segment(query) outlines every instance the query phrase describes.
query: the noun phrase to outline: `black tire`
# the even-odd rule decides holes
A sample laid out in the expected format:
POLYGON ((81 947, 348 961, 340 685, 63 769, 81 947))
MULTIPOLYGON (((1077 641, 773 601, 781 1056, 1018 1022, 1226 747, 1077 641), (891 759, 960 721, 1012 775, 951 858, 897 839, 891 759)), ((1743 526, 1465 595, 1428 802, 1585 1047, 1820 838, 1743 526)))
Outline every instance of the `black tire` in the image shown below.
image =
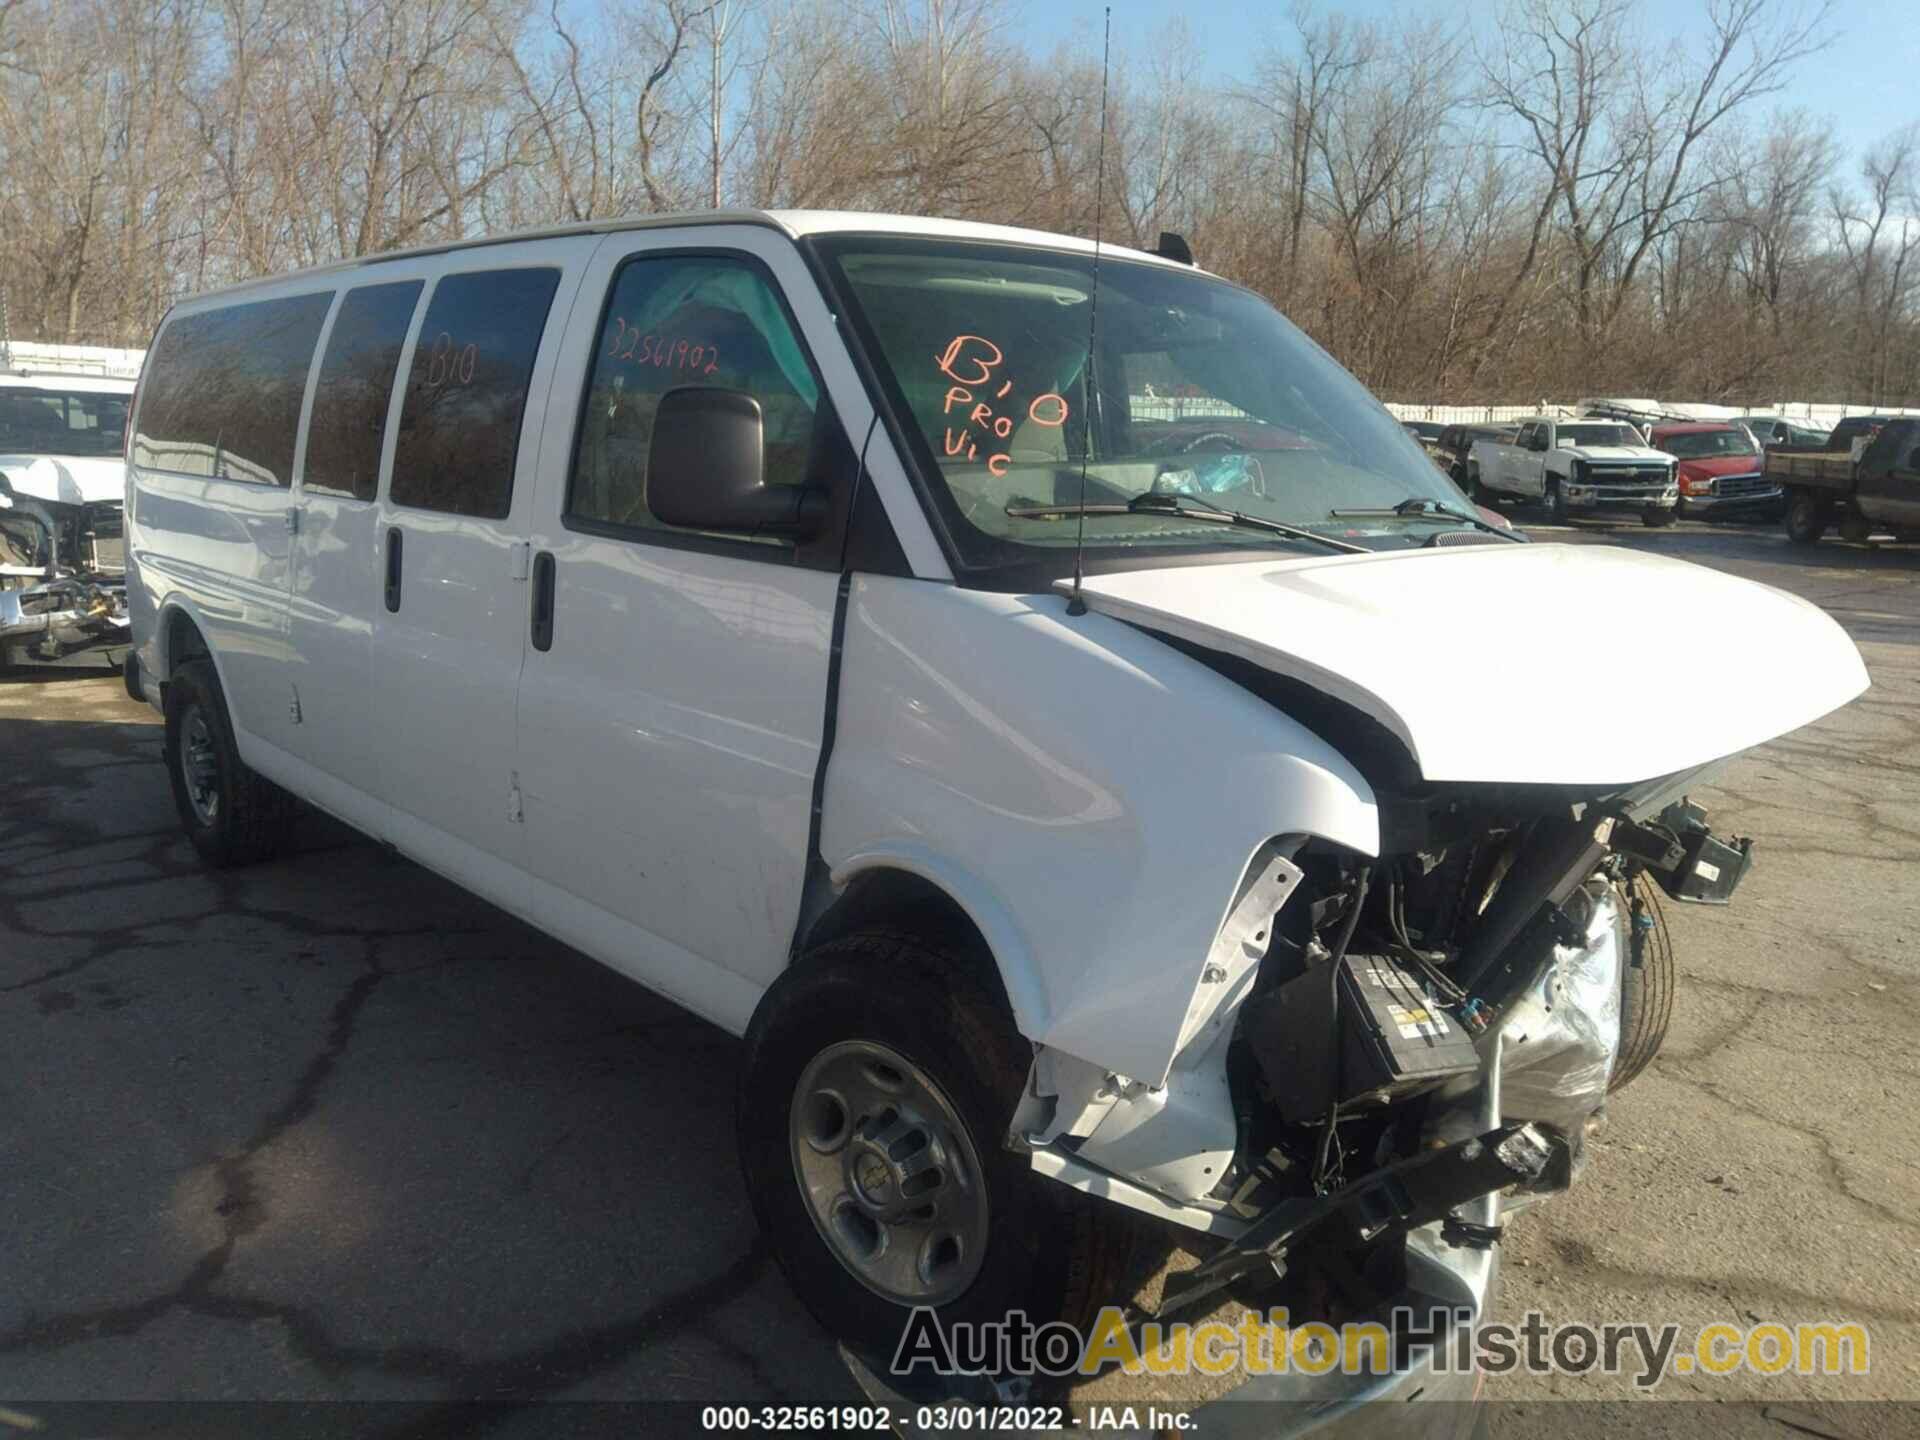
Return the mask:
POLYGON ((247 767, 239 756, 224 696, 211 660, 196 657, 181 664, 165 689, 165 758, 181 822, 200 857, 220 869, 251 864, 274 856, 283 845, 295 809, 289 794, 247 767))
POLYGON ((1568 506, 1562 481, 1557 477, 1549 477, 1545 481, 1545 502, 1552 519, 1557 525, 1570 523, 1571 513, 1568 506))
POLYGON ((1675 524, 1678 517, 1674 509, 1650 507, 1642 512, 1643 524, 1650 528, 1665 528, 1675 524))
POLYGON ((1622 1090, 1646 1069, 1661 1049, 1671 1019, 1676 973, 1671 939, 1653 882, 1641 874, 1629 886, 1629 900, 1637 901, 1645 923, 1640 965, 1627 964, 1622 970, 1620 1046, 1608 1085, 1609 1094, 1622 1090))
POLYGON ((1787 501, 1785 520, 1786 532, 1790 541, 1796 544, 1809 545, 1816 543, 1822 538, 1830 522, 1830 505, 1803 491, 1794 491, 1787 501))
MULTIPOLYGON (((1133 1227, 1106 1207, 1037 1174, 1004 1144, 1008 1124, 1024 1088, 1031 1055, 999 998, 983 984, 978 964, 936 948, 922 934, 875 927, 817 946, 774 984, 748 1030, 737 1104, 738 1140, 745 1180, 760 1227, 798 1297, 831 1334, 859 1349, 887 1355, 897 1346, 910 1313, 907 1303, 877 1293, 827 1244, 801 1186, 793 1136, 795 1095, 809 1065, 833 1046, 854 1040, 887 1047, 931 1078, 967 1130, 987 1201, 987 1227, 978 1271, 963 1290, 935 1306, 944 1321, 1004 1320, 1009 1310, 1022 1309, 1036 1325, 1059 1319, 1084 1329, 1102 1304, 1119 1303, 1133 1227)), ((863 1131, 862 1121, 850 1114, 839 1117, 848 1136, 863 1131)))

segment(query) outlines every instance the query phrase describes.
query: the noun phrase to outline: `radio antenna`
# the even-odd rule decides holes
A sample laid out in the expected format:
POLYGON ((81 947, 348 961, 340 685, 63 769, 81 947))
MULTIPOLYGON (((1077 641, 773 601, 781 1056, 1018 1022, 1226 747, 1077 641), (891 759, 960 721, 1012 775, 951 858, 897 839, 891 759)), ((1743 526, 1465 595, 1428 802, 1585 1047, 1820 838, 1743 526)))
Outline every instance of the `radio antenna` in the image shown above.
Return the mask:
POLYGON ((1102 86, 1099 113, 1099 134, 1096 149, 1096 208, 1094 221, 1092 279, 1089 306, 1089 337, 1084 387, 1090 402, 1085 423, 1072 588, 1067 608, 1069 616, 1083 616, 1087 610, 1082 592, 1084 539, 1089 464, 1095 432, 1095 420, 1103 404, 1095 373, 1095 358, 1104 193, 1104 142, 1106 137, 1111 34, 1111 6, 1104 8, 1102 86))

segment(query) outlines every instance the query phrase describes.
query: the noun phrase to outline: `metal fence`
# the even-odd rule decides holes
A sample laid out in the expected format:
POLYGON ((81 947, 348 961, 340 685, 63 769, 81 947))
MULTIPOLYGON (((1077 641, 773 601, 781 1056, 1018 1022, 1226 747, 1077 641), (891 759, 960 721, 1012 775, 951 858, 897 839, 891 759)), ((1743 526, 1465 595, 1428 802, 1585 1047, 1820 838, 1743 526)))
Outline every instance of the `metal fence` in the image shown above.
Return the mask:
MULTIPOLYGON (((1789 401, 1743 406, 1722 406, 1693 402, 1638 400, 1626 403, 1653 411, 1685 408, 1703 418, 1738 418, 1751 415, 1778 416, 1793 421, 1803 421, 1809 428, 1830 429, 1847 415, 1877 414, 1892 415, 1920 414, 1920 410, 1862 404, 1789 401)), ((1502 424, 1539 415, 1570 419, 1584 412, 1586 401, 1554 402, 1544 400, 1532 404, 1462 406, 1388 402, 1386 408, 1400 420, 1416 420, 1447 424, 1502 424)))
POLYGON ((67 375, 81 377, 134 380, 139 376, 145 350, 14 341, 0 344, 0 373, 67 375))

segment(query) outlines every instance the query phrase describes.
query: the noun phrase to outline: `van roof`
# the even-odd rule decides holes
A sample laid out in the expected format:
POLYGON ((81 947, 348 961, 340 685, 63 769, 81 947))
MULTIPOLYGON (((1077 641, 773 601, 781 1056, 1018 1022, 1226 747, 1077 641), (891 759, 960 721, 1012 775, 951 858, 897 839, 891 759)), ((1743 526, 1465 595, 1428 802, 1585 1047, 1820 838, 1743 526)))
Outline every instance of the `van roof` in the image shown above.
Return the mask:
MULTIPOLYGON (((708 210, 618 217, 516 231, 375 253, 298 270, 257 277, 187 297, 202 300, 302 278, 319 278, 404 259, 539 239, 649 229, 680 228, 721 224, 749 224, 774 229, 794 239, 827 234, 853 233, 974 240, 1091 253, 1095 247, 1090 240, 1031 229, 940 218, 853 211, 807 210, 708 210)), ((1193 271, 1195 267, 1157 255, 1103 242, 1101 254, 1193 271)))

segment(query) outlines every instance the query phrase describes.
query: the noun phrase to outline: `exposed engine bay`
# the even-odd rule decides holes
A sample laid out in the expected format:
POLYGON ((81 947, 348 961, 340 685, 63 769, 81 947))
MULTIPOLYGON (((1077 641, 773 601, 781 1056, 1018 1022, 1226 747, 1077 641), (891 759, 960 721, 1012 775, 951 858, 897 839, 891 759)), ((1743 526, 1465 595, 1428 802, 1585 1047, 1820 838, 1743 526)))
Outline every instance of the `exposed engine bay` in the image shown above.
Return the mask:
POLYGON ((124 553, 122 505, 118 500, 68 503, 21 494, 0 474, 0 667, 27 661, 54 661, 79 651, 127 644, 129 632, 124 590, 124 553))
POLYGON ((1197 1270, 1169 1282, 1159 1314, 1182 1308, 1246 1276, 1308 1284, 1299 1301, 1325 1312, 1329 1286, 1379 1298, 1403 1286, 1404 1236, 1436 1223, 1445 1244, 1485 1248, 1499 1236, 1497 1220, 1466 1221, 1457 1212, 1466 1201, 1495 1196, 1491 1217, 1567 1187, 1579 1173, 1620 1061, 1623 1007, 1648 943, 1653 886, 1678 900, 1723 904, 1751 864, 1751 842, 1714 838, 1701 812, 1657 782, 1628 794, 1579 794, 1543 787, 1382 785, 1383 856, 1374 859, 1314 839, 1277 840, 1257 854, 1197 989, 1221 991, 1218 1005, 1183 1032, 1183 1047, 1160 1087, 1105 1074, 1091 1087, 1077 1062, 1041 1051, 1015 1133, 1034 1149, 1035 1168, 1229 1241, 1197 1270), (1218 1113, 1223 1080, 1231 1119, 1218 1113))

